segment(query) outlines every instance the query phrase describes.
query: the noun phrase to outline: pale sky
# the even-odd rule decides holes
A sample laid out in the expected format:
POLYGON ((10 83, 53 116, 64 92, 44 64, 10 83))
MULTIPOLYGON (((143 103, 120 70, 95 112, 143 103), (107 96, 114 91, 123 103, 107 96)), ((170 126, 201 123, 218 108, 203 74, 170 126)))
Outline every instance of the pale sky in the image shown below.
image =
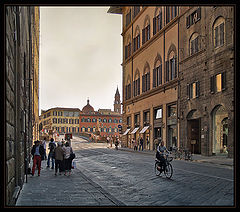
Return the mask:
POLYGON ((40 43, 39 90, 40 94, 39 101, 39 111, 48 109, 54 107, 69 107, 82 109, 87 103, 88 96, 91 103, 95 110, 102 109, 113 109, 114 96, 118 85, 118 88, 122 99, 122 38, 121 34, 122 30, 121 15, 107 13, 108 7, 83 7, 62 7, 40 7, 40 43))

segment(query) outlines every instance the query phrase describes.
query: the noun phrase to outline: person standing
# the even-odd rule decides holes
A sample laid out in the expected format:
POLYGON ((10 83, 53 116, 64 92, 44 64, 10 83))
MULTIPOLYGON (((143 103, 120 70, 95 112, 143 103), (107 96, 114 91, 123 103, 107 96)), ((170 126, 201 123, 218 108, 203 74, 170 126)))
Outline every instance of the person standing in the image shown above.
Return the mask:
POLYGON ((43 138, 42 144, 44 148, 44 160, 48 159, 47 158, 46 153, 46 137, 44 137, 44 140, 43 138))
POLYGON ((140 141, 139 150, 139 152, 142 146, 142 152, 143 150, 143 138, 141 136, 140 141))
POLYGON ((52 165, 51 169, 54 169, 54 150, 56 147, 56 145, 53 138, 51 138, 48 149, 49 149, 48 159, 47 164, 47 168, 51 167, 50 166, 50 160, 51 158, 52 165))
POLYGON ((42 145, 40 145, 40 141, 38 140, 36 141, 35 141, 31 151, 31 153, 33 156, 33 163, 32 172, 32 176, 34 176, 35 172, 36 164, 38 168, 38 176, 40 176, 41 165, 41 161, 44 157, 44 149, 42 145))
POLYGON ((62 147, 62 142, 58 142, 57 145, 57 146, 54 151, 55 153, 55 174, 56 176, 59 168, 59 175, 61 175, 61 173, 63 170, 63 163, 64 155, 64 151, 62 147))
POLYGON ((66 142, 64 148, 63 146, 64 156, 64 162, 65 174, 63 175, 67 176, 67 172, 69 172, 69 177, 71 174, 72 160, 71 161, 70 155, 73 151, 72 150, 72 146, 71 148, 68 142, 66 142))

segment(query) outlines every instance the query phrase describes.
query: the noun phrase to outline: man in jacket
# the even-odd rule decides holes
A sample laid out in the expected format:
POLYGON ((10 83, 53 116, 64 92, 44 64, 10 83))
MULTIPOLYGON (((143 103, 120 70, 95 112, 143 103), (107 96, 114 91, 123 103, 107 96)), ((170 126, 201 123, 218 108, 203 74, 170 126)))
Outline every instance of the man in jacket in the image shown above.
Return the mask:
POLYGON ((62 148, 62 142, 58 142, 57 145, 59 145, 55 148, 54 152, 55 150, 55 175, 57 175, 58 167, 59 169, 59 175, 61 175, 61 172, 64 171, 63 168, 64 151, 62 148))
POLYGON ((41 164, 41 160, 44 159, 44 148, 41 144, 40 146, 40 141, 36 140, 38 141, 33 142, 35 143, 32 148, 31 153, 33 156, 33 163, 32 172, 32 176, 34 176, 35 170, 36 164, 38 168, 38 176, 40 176, 41 164))

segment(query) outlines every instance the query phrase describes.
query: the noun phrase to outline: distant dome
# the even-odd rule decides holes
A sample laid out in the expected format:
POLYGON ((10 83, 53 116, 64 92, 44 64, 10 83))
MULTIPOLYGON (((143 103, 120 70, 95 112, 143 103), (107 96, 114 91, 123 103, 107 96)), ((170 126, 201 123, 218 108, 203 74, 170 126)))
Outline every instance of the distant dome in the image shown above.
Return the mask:
POLYGON ((82 112, 86 114, 89 113, 94 113, 94 108, 89 104, 89 100, 87 100, 87 105, 86 105, 82 108, 82 112))

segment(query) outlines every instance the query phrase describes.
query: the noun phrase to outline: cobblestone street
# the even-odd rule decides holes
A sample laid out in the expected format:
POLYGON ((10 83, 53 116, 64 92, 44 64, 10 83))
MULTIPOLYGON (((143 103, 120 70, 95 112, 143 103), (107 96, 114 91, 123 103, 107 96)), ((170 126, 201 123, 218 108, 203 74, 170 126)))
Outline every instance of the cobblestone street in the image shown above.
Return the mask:
POLYGON ((42 169, 41 176, 28 176, 28 182, 24 186, 19 196, 16 206, 234 206, 234 190, 233 167, 230 165, 223 165, 198 161, 188 162, 190 161, 174 160, 172 163, 174 171, 173 176, 170 180, 163 176, 157 177, 154 172, 154 153, 135 152, 116 150, 112 148, 107 148, 106 144, 90 144, 80 139, 71 142, 76 155, 77 168, 73 170, 72 175, 68 176, 61 175, 55 176, 54 170, 46 168, 46 161, 42 161, 42 169))

